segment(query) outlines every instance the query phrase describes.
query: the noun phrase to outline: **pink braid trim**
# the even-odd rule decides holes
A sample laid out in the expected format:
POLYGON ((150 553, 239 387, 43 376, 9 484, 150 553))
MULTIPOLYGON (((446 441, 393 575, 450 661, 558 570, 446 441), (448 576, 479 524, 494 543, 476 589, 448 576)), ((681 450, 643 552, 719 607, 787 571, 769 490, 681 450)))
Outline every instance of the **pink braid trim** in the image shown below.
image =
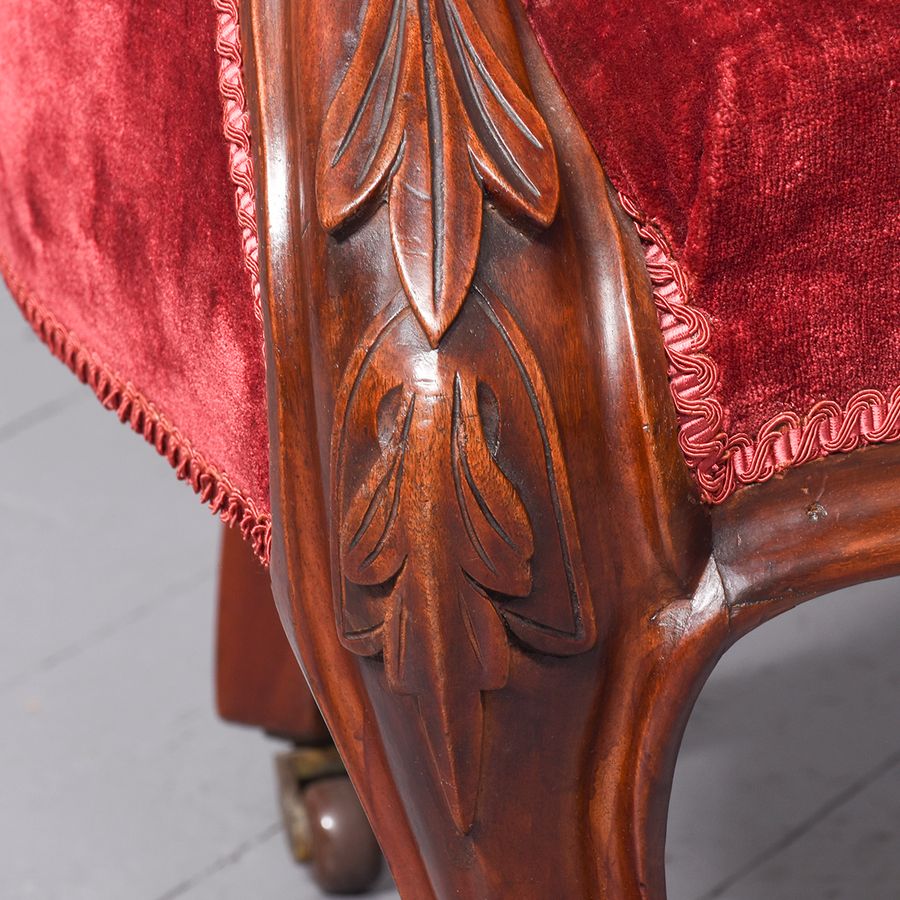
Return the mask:
POLYGON ((689 304, 687 281, 664 236, 644 219, 633 200, 620 193, 619 197, 625 211, 633 218, 643 245, 668 358, 670 386, 679 420, 681 448, 699 483, 703 500, 719 504, 741 486, 768 480, 782 470, 837 452, 847 452, 868 444, 900 441, 900 385, 887 397, 878 390, 860 390, 843 406, 828 400, 816 403, 804 416, 788 410, 770 418, 753 437, 745 433, 726 434, 724 407, 714 395, 720 379, 716 363, 705 353, 710 337, 710 325, 705 313, 689 304))
POLYGON ((242 74, 242 57, 239 20, 239 5, 237 0, 212 0, 217 14, 216 51, 219 58, 219 85, 223 106, 224 134, 229 147, 229 173, 236 190, 237 215, 241 230, 245 266, 250 276, 257 319, 262 323, 261 294, 259 278, 259 251, 249 113, 247 107, 242 74))

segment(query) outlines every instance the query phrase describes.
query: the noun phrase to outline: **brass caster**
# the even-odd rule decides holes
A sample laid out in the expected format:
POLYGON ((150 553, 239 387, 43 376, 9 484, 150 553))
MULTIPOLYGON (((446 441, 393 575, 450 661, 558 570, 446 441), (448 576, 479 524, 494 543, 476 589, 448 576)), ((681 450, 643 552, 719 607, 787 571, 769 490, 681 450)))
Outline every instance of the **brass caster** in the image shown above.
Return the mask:
POLYGON ((366 892, 377 879, 382 867, 382 854, 352 785, 334 748, 300 748, 276 756, 276 769, 281 810, 286 834, 292 854, 298 862, 311 863, 315 880, 324 891, 333 894, 357 894, 366 892))

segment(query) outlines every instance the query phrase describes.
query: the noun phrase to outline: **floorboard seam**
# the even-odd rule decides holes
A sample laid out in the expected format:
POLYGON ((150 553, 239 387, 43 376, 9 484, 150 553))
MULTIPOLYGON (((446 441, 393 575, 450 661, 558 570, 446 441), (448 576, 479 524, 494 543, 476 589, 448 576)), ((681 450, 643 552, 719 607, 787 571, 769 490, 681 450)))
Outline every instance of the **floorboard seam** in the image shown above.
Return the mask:
POLYGON ((43 657, 35 664, 0 682, 0 696, 35 677, 45 674, 78 657, 88 650, 143 620, 161 604, 174 600, 212 578, 209 568, 205 567, 180 580, 167 586, 161 592, 122 615, 105 622, 72 643, 60 647, 43 657))
POLYGON ((21 434, 67 410, 72 403, 83 392, 71 390, 62 396, 47 401, 22 413, 0 426, 0 444, 8 442, 21 434))
POLYGON ((245 855, 270 840, 282 830, 281 820, 272 823, 253 837, 241 843, 225 856, 219 858, 208 866, 164 893, 154 900, 175 900, 184 896, 214 875, 226 869, 240 861, 245 855))

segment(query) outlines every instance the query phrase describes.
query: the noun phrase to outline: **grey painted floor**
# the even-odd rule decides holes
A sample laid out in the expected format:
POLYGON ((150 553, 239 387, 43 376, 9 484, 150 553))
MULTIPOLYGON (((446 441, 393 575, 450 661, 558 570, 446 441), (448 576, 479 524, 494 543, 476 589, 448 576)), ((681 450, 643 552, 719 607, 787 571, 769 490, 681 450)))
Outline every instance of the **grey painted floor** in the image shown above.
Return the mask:
MULTIPOLYGON (((11 303, 0 295, 0 603, 4 625, 0 632, 0 900, 284 900, 319 896, 303 870, 290 863, 279 829, 271 775, 272 742, 253 732, 226 726, 215 718, 212 702, 212 640, 218 524, 143 441, 121 425, 37 343, 11 303)), ((671 900, 723 897, 732 900, 900 899, 900 581, 837 594, 801 608, 745 639, 719 666, 701 697, 685 738, 672 801, 668 862, 671 900)), ((386 886, 378 896, 397 896, 386 886)))

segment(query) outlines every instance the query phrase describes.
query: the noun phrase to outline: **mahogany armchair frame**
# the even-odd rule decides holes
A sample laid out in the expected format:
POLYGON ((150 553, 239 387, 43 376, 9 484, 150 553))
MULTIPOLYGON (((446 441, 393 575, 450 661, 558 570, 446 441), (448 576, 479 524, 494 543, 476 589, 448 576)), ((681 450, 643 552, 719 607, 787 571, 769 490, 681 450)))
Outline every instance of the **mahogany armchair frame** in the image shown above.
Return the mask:
POLYGON ((244 65, 254 144, 269 399, 273 520, 271 579, 280 618, 387 857, 405 898, 665 898, 664 849, 668 800, 679 743, 694 700, 721 654, 744 633, 810 597, 900 571, 900 513, 892 490, 900 478, 900 450, 885 445, 816 461, 741 491, 714 509, 702 503, 681 452, 659 326, 640 242, 530 33, 518 0, 243 0, 244 65))

